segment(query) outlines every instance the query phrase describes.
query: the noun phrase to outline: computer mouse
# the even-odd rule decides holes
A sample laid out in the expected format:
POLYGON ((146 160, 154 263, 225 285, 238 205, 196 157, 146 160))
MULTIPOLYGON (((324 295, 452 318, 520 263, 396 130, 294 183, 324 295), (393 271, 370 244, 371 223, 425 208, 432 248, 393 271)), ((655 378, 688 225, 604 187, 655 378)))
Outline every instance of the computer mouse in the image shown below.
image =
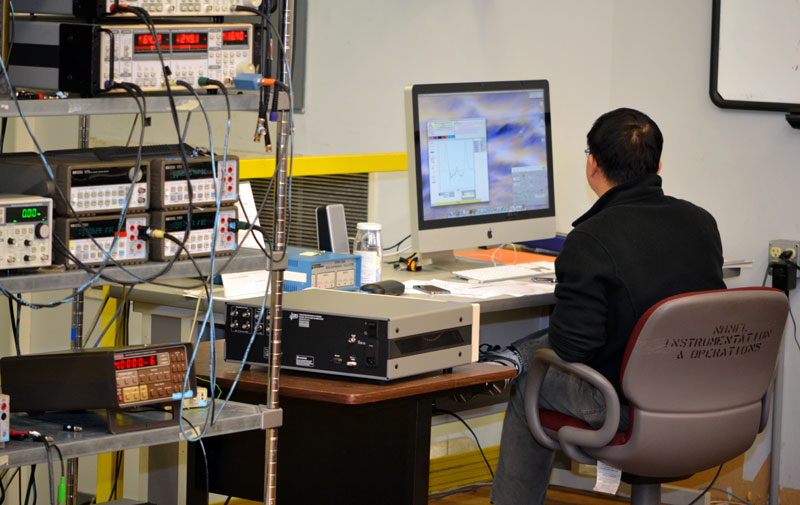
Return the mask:
POLYGON ((395 280, 385 280, 379 282, 364 284, 359 289, 363 292, 376 294, 395 295, 399 295, 403 294, 405 288, 403 283, 395 280))

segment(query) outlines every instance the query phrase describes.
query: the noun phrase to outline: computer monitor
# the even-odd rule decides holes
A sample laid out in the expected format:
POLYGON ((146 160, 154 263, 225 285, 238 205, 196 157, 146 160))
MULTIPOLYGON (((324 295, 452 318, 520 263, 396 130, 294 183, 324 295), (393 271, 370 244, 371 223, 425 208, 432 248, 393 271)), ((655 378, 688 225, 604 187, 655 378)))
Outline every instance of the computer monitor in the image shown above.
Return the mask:
POLYGON ((454 250, 555 237, 555 215, 549 89, 547 80, 437 84, 408 85, 405 92, 412 245, 417 254, 438 264, 455 262, 454 250))

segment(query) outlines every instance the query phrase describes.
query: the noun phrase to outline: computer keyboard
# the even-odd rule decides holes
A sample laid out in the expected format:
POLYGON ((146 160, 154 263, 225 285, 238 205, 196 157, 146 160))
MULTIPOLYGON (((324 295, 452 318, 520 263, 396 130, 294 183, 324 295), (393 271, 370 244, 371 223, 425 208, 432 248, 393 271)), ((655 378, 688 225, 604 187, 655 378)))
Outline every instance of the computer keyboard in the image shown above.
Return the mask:
POLYGON ((529 278, 538 273, 524 266, 509 264, 492 266, 452 272, 456 276, 470 281, 483 282, 488 282, 524 278, 529 278))

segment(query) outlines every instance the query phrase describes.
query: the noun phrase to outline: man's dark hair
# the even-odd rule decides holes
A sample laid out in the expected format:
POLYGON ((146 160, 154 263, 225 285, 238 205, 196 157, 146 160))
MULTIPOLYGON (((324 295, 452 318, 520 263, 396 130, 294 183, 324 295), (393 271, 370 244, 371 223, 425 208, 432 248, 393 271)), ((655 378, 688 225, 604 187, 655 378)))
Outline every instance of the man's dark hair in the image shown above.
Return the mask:
POLYGON ((663 143, 663 136, 656 123, 644 113, 630 108, 621 108, 606 113, 598 118, 587 135, 587 146, 609 181, 615 185, 649 174, 657 174, 663 143))

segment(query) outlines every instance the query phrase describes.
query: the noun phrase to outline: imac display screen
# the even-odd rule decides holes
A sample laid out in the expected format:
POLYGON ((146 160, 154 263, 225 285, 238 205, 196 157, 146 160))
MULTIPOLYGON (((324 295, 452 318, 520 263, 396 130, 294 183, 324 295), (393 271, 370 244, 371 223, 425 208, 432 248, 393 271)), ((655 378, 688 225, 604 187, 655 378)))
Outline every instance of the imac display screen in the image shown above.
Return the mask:
POLYGON ((554 205, 548 85, 546 81, 513 81, 513 82, 419 85, 412 87, 417 188, 418 225, 421 230, 498 221, 554 216, 554 205))

